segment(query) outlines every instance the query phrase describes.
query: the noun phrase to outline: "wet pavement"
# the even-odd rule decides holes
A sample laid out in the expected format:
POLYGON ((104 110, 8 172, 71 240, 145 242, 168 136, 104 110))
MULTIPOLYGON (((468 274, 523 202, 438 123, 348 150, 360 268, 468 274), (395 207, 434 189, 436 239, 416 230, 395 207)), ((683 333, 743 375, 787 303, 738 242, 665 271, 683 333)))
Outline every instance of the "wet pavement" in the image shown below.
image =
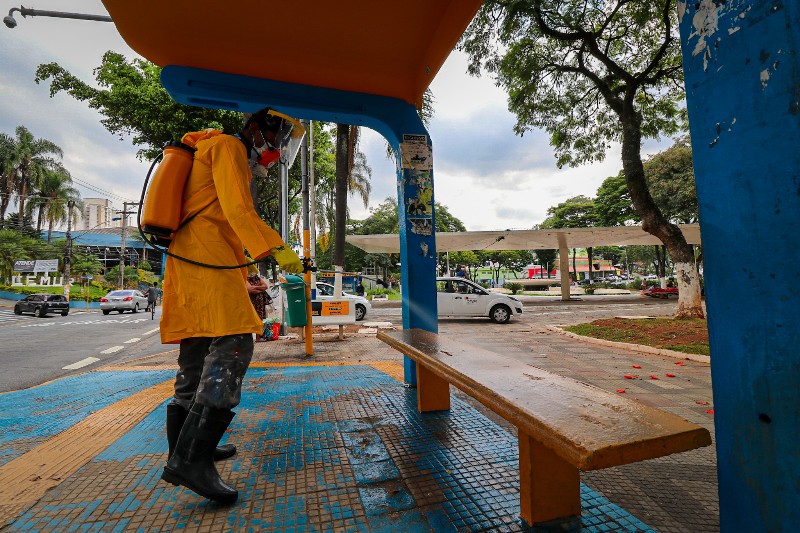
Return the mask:
MULTIPOLYGON (((176 366, 174 351, 0 395, 4 408, 0 414, 0 531, 292 531, 529 531, 519 519, 519 476, 515 428, 456 390, 450 412, 417 414, 414 390, 402 385, 402 357, 365 331, 338 340, 336 333, 315 335, 315 356, 306 356, 301 339, 257 343, 253 363, 245 378, 241 405, 225 439, 239 446, 239 454, 218 464, 221 476, 239 489, 241 498, 231 507, 216 506, 187 490, 159 481, 167 447, 163 421, 176 366)), ((714 432, 709 366, 704 363, 581 342, 545 328, 549 325, 573 323, 617 315, 669 315, 675 304, 606 298, 588 302, 528 301, 522 319, 503 326, 476 319, 440 321, 440 331, 550 371, 584 381, 677 414, 714 432)), ((579 521, 550 524, 535 531, 646 531, 697 532, 719 530, 714 446, 654 460, 582 474, 582 516, 579 521)), ((366 322, 387 321, 399 328, 398 308, 377 306, 366 322)))

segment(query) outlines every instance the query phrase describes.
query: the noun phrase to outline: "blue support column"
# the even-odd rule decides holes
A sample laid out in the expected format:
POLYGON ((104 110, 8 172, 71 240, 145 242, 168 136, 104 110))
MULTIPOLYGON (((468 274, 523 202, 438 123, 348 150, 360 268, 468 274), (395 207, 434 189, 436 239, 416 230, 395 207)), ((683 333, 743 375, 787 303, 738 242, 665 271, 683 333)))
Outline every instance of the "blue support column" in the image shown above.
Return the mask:
POLYGON ((795 531, 800 521, 800 282, 800 109, 800 3, 775 0, 743 0, 731 2, 679 0, 678 5, 697 191, 700 208, 711 353, 722 531, 795 531))
MULTIPOLYGON (((167 66, 162 70, 161 81, 174 100, 189 105, 253 112, 267 105, 297 118, 358 125, 369 127, 384 135, 397 155, 398 200, 400 228, 403 326, 437 332, 436 257, 431 142, 414 106, 395 98, 289 83, 180 66, 167 66)), ((416 363, 405 357, 404 377, 407 384, 416 385, 416 363)))
MULTIPOLYGON (((433 185, 432 150, 430 139, 413 106, 409 106, 406 124, 399 134, 401 141, 399 148, 393 145, 397 158, 399 229, 401 255, 401 275, 402 313, 404 329, 419 328, 438 333, 436 278, 437 258, 436 254, 433 185)), ((404 381, 410 385, 416 385, 417 381, 415 362, 404 356, 404 381)))

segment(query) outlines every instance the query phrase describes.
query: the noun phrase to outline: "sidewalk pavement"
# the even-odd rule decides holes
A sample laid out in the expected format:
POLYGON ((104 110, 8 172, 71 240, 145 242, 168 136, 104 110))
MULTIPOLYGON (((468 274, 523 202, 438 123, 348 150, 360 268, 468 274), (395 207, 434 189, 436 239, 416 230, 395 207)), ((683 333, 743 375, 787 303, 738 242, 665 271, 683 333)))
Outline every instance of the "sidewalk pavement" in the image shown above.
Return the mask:
MULTIPOLYGON (((300 339, 259 343, 243 388, 243 401, 225 439, 239 446, 237 456, 217 464, 222 476, 241 491, 236 505, 220 507, 190 492, 159 480, 167 449, 164 419, 175 370, 175 351, 50 382, 34 388, 0 395, 4 408, 0 414, 0 530, 34 532, 56 531, 217 532, 222 531, 331 532, 530 531, 519 519, 517 438, 513 426, 456 390, 451 412, 417 414, 415 392, 402 385, 402 357, 369 334, 351 334, 341 341, 333 334, 315 337, 315 356, 307 357, 300 339)), ((516 322, 500 326, 468 320, 441 321, 439 333, 461 337, 536 366, 611 390, 624 388, 628 397, 676 413, 713 431, 713 417, 700 402, 711 402, 710 371, 707 364, 589 344, 557 334, 536 323, 516 322), (628 379, 633 364, 642 378, 652 374, 662 379, 628 379)), ((714 446, 659 459, 582 474, 582 516, 579 522, 552 524, 533 531, 633 531, 698 532, 719 530, 714 446)))

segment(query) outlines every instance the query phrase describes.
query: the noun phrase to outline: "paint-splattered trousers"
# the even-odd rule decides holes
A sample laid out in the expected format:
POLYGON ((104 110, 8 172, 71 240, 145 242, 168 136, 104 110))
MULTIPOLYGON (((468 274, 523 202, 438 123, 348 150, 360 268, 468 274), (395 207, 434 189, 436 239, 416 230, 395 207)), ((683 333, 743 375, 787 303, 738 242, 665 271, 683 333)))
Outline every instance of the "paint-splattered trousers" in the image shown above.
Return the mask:
POLYGON ((254 343, 252 334, 238 334, 218 337, 200 337, 181 340, 178 361, 179 369, 176 375, 174 397, 172 401, 188 410, 195 401, 204 406, 223 409, 231 409, 240 403, 242 382, 253 355, 254 343))

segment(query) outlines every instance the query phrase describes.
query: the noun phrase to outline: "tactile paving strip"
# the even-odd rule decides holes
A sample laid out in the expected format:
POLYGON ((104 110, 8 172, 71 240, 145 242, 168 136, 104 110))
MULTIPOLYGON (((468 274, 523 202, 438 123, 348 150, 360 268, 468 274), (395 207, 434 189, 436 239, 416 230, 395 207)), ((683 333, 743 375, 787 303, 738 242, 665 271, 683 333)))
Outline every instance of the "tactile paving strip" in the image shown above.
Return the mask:
MULTIPOLYGON (((166 450, 163 404, 123 437, 21 515, 7 530, 32 532, 57 531, 272 531, 279 532, 349 531, 531 531, 519 520, 517 439, 456 397, 449 412, 417 414, 415 392, 369 365, 355 366, 251 369, 245 379, 243 399, 226 439, 239 445, 239 455, 217 464, 222 476, 241 491, 239 501, 231 507, 219 507, 185 489, 171 486, 159 480, 166 450)), ((579 520, 538 527, 532 531, 652 531, 646 525, 585 486, 581 486, 583 514, 579 520)))

